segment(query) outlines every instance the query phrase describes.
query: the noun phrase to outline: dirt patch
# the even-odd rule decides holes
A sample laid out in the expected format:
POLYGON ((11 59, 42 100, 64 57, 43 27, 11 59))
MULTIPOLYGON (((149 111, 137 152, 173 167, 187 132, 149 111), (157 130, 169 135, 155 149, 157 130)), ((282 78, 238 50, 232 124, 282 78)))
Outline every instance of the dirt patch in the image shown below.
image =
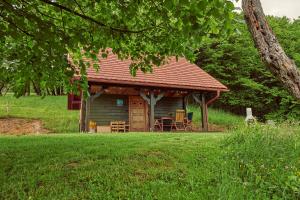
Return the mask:
POLYGON ((74 161, 67 163, 65 166, 68 168, 75 168, 79 166, 80 164, 80 162, 78 161, 74 161))
MULTIPOLYGON (((228 128, 225 126, 220 125, 212 124, 209 123, 208 128, 209 126, 209 132, 225 132, 228 128)), ((195 132, 201 132, 203 131, 201 127, 199 126, 201 125, 193 125, 192 131, 193 130, 195 132)))
POLYGON ((227 130, 227 127, 220 125, 213 124, 209 124, 209 131, 216 132, 223 132, 227 130))
POLYGON ((39 120, 35 120, 16 118, 0 118, 0 134, 9 135, 19 135, 36 134, 47 133, 50 131, 43 127, 43 123, 39 120))

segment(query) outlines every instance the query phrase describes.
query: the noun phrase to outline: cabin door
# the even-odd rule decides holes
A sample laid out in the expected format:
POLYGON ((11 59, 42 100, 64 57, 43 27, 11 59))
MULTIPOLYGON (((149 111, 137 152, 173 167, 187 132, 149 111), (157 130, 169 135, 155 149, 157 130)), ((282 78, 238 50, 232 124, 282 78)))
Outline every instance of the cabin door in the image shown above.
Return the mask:
POLYGON ((139 96, 130 96, 129 99, 129 115, 130 131, 146 131, 148 130, 147 121, 147 104, 144 99, 143 99, 139 96))

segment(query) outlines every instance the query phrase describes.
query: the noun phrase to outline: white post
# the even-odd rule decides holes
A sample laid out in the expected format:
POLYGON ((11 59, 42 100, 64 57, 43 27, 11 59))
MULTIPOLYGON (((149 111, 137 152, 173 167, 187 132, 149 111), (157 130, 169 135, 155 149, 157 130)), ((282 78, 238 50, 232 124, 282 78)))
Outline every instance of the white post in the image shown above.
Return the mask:
POLYGON ((252 114, 252 108, 246 108, 246 117, 245 122, 250 123, 257 121, 256 120, 254 116, 252 114))

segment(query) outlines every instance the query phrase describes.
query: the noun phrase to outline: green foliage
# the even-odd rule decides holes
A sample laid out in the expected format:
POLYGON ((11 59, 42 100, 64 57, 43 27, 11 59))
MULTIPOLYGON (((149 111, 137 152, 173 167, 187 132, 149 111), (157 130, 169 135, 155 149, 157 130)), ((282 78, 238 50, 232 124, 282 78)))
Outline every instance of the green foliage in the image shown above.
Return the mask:
MULTIPOLYGON (((249 32, 245 24, 241 15, 237 15, 234 25, 236 33, 227 38, 211 38, 204 41, 200 48, 197 64, 213 76, 229 87, 230 92, 224 93, 216 105, 221 108, 235 113, 244 115, 246 107, 252 107, 255 115, 261 119, 270 118, 277 120, 296 119, 300 119, 300 104, 292 97, 288 93, 263 64, 254 45, 249 32)), ((300 19, 291 22, 288 18, 268 17, 268 20, 279 40, 289 56, 294 59, 297 65, 300 66, 299 51, 300 53, 300 19)))
MULTIPOLYGON (((86 67, 90 64, 82 61, 82 55, 96 60, 99 49, 104 50, 109 47, 121 58, 131 58, 134 62, 131 69, 133 76, 138 68, 145 72, 151 71, 153 65, 158 65, 169 55, 184 56, 191 60, 195 58, 194 52, 204 38, 210 35, 224 35, 231 31, 232 12, 234 8, 232 2, 225 0, 176 0, 172 1, 150 0, 109 0, 97 1, 83 0, 79 1, 59 0, 55 1, 47 0, 39 0, 25 1, 12 0, 0 2, 0 43, 5 44, 5 48, 1 49, 0 58, 4 58, 10 61, 18 61, 18 65, 14 65, 17 69, 16 91, 23 86, 27 79, 35 79, 44 89, 44 85, 56 85, 57 79, 68 81, 76 70, 67 65, 64 55, 71 53, 75 64, 79 65, 81 74, 85 75, 86 67)), ((80 84, 87 83, 84 77, 80 84)), ((105 51, 101 55, 105 57, 105 51)))
POLYGON ((300 152, 300 130, 295 129, 289 124, 278 128, 265 126, 254 126, 238 130, 225 140, 224 147, 223 169, 221 173, 223 177, 221 185, 225 196, 231 195, 236 192, 238 199, 300 199, 300 164, 299 160, 300 152))

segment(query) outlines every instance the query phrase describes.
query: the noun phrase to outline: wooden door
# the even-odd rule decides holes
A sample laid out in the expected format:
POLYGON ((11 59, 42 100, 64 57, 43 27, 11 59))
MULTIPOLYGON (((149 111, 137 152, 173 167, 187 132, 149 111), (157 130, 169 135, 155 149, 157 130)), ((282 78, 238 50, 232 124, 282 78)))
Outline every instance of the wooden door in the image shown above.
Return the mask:
POLYGON ((130 96, 129 99, 129 115, 130 131, 146 131, 148 130, 147 121, 147 105, 144 99, 143 99, 139 96, 130 96))

